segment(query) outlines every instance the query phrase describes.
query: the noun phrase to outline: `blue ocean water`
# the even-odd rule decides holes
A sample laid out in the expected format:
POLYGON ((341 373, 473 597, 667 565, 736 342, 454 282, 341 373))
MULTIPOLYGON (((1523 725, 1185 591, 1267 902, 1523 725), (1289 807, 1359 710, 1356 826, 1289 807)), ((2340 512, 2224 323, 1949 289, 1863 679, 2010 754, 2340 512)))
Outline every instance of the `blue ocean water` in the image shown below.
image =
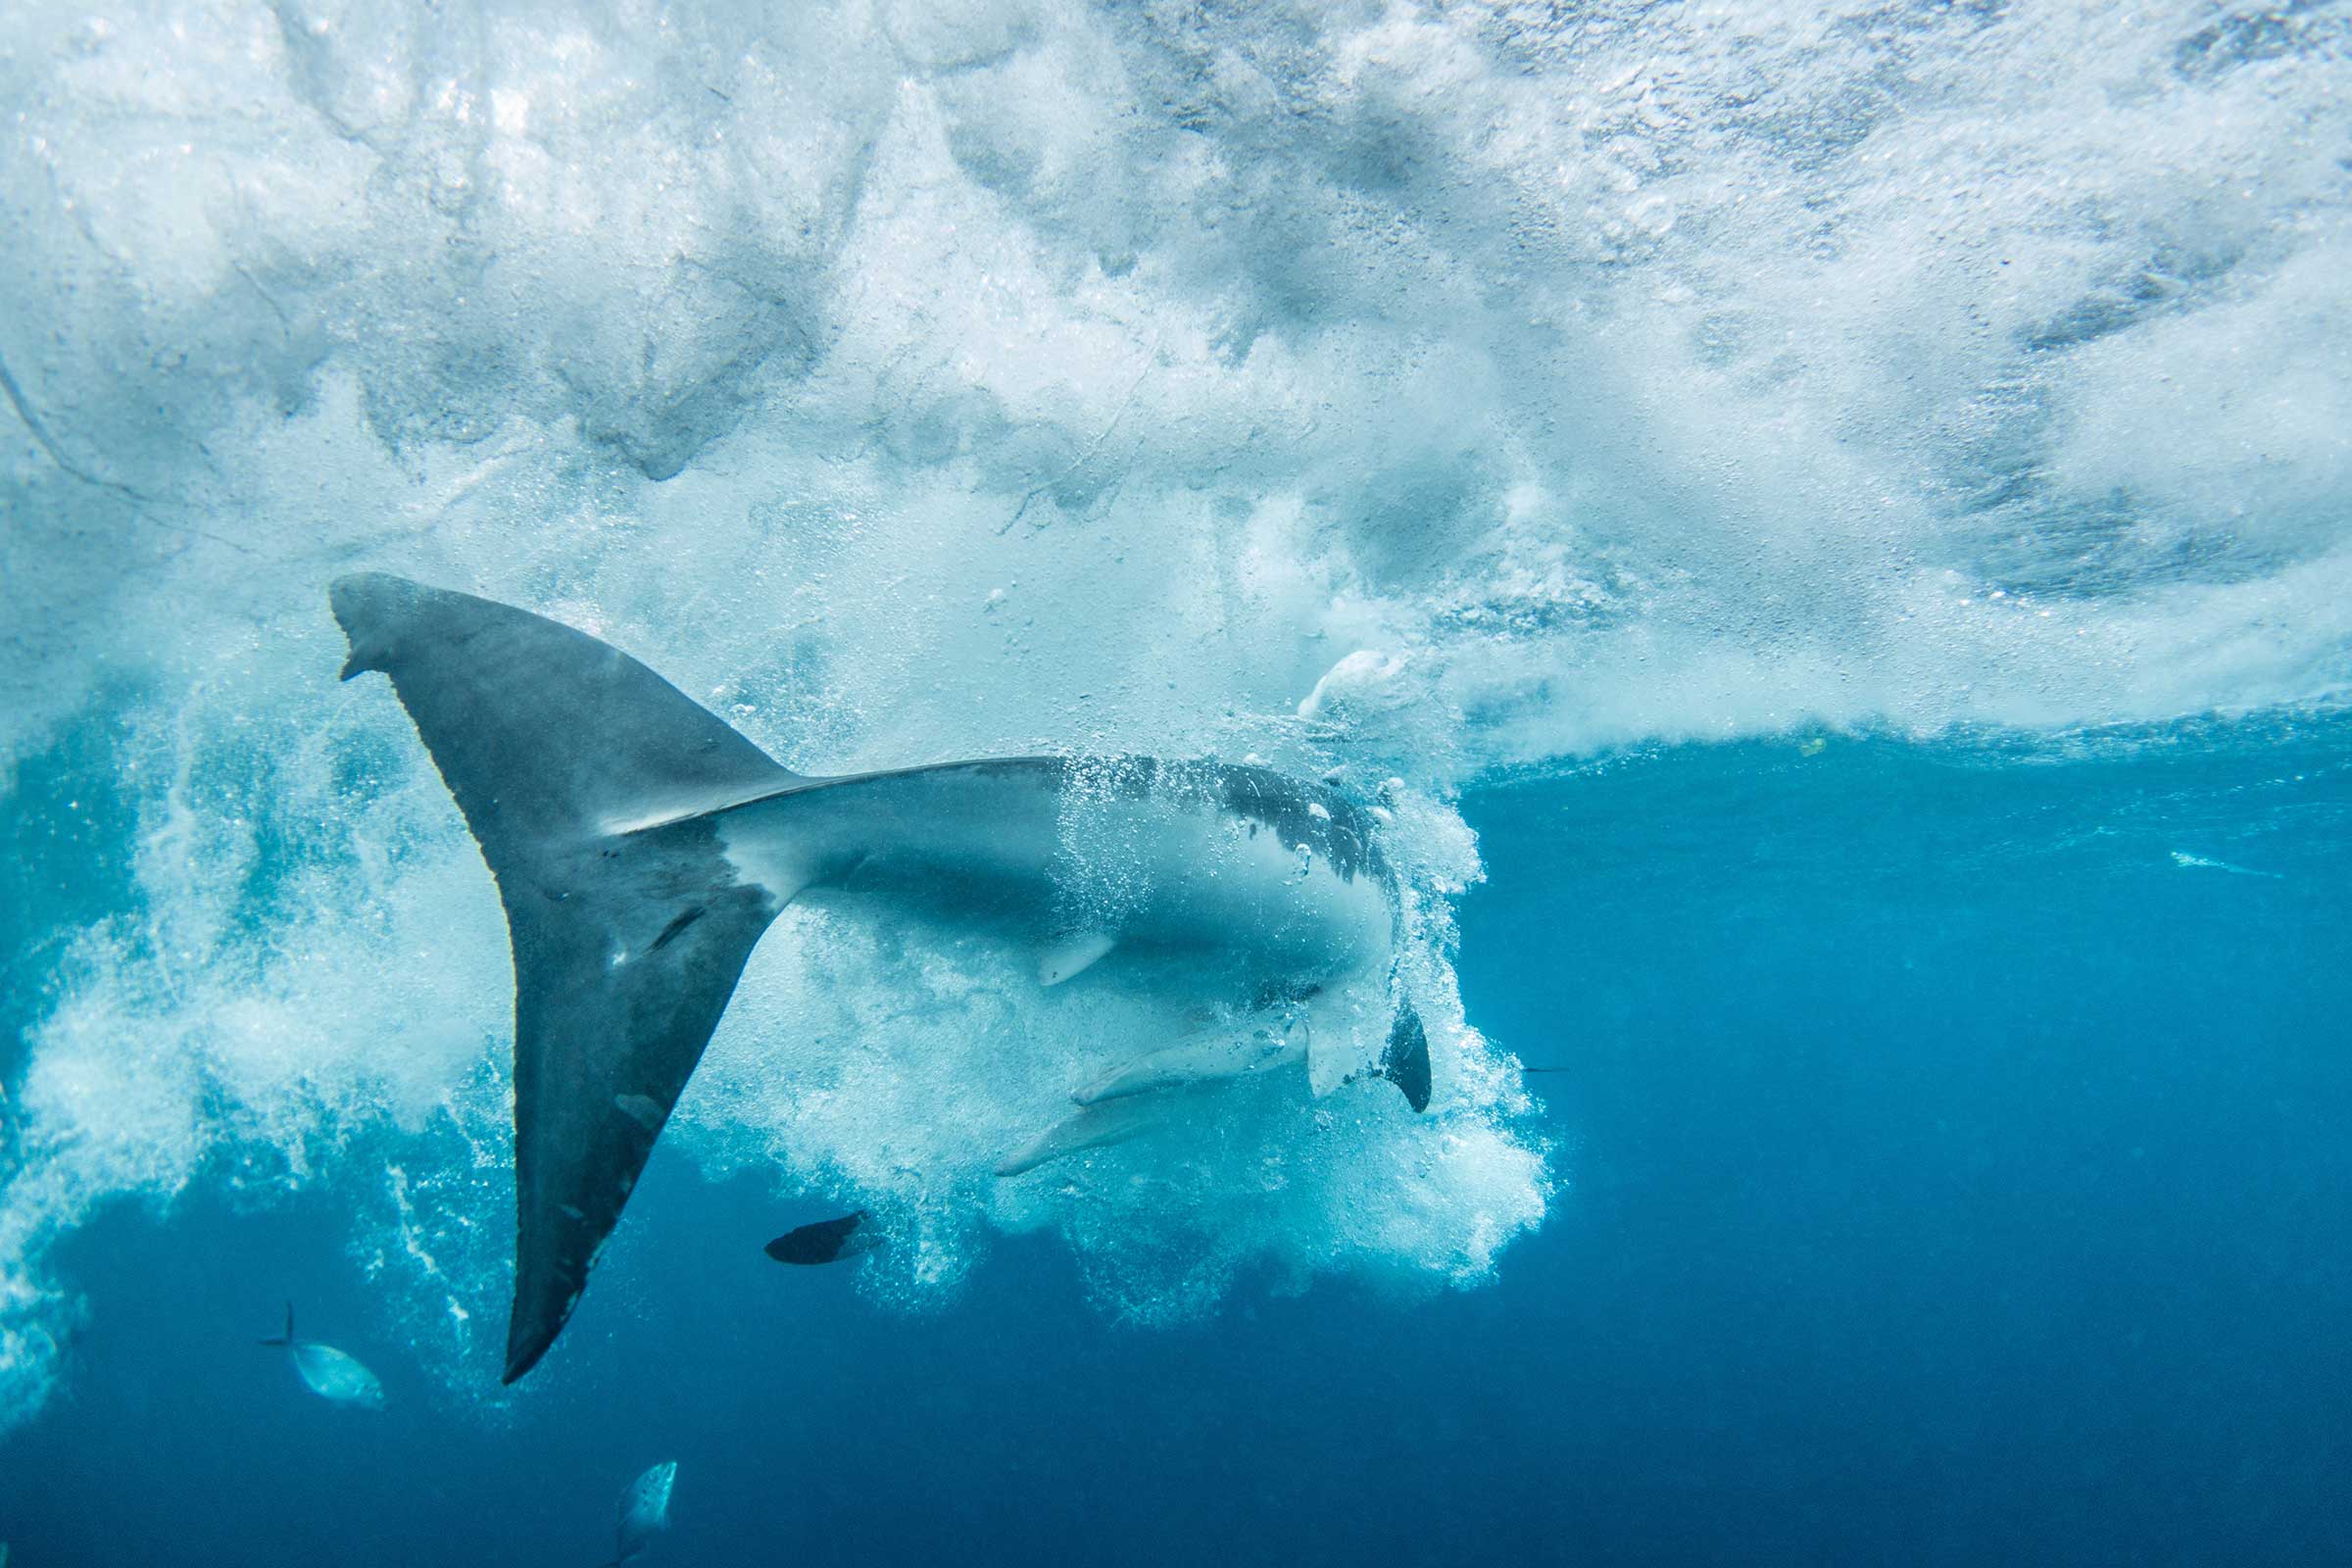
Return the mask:
MULTIPOLYGON (((2190 725, 2058 760, 1880 741, 1657 749, 1591 770, 1494 783, 1464 798, 1491 874, 1461 909, 1461 981, 1480 1026, 1535 1063, 1560 1194, 1553 1219, 1516 1247, 1491 1289, 1405 1301, 1340 1282, 1283 1298, 1252 1281, 1206 1322, 1139 1331, 1090 1308, 1064 1254, 1037 1241, 1003 1250, 951 1309, 910 1319, 873 1306, 841 1276, 770 1265, 757 1243, 813 1207, 659 1156, 600 1287, 626 1306, 582 1320, 524 1399, 470 1417, 421 1376, 345 1253, 336 1181, 258 1210, 193 1193, 163 1211, 116 1210, 73 1240, 61 1264, 90 1302, 70 1352, 70 1392, 11 1438, 1 1503, 24 1562, 597 1561, 619 1482, 659 1456, 681 1463, 669 1561, 1034 1560, 1095 1550, 1132 1561, 1443 1562, 1468 1551, 1540 1560, 2328 1561, 2352 1548, 2344 1408, 2352 1264, 2342 1244, 2352 1075, 2340 1027, 2352 999, 2352 766, 2343 720, 2190 725), (380 1417, 328 1408, 260 1348, 283 1294, 383 1370, 392 1401, 380 1417)), ((69 888, 107 858, 102 828, 16 855, 69 888)))
POLYGON ((2352 1560, 2352 32, 2328 6, 1207 5, 853 0, 837 5, 0 4, 0 1538, 15 1564, 604 1562, 624 1485, 674 1459, 673 1522, 644 1562, 2319 1562, 2352 1560), (794 908, 764 940, 564 1338, 521 1385, 499 1385, 512 1273, 512 976, 499 901, 463 819, 382 680, 342 682, 329 580, 379 568, 526 606, 623 647, 792 768, 824 774, 1042 750, 1259 760, 1381 807, 1437 1088, 1422 1116, 1383 1084, 1254 1083, 1205 1116, 1012 1180, 992 1167, 1094 1076, 1200 1022, 1215 999, 1118 996, 794 908), (382 1379, 381 1411, 331 1405, 271 1347, 287 1311, 382 1379), (892 1242, 852 1264, 781 1268, 764 1241, 863 1206, 892 1242))

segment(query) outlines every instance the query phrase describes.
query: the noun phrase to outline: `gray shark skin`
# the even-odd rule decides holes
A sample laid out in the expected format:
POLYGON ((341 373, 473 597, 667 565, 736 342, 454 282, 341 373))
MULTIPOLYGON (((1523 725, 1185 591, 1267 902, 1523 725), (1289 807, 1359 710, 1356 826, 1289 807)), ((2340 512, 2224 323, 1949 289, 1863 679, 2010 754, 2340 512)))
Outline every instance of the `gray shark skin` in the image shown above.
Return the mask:
POLYGON ((1130 1062, 1073 1094, 1072 1099, 1081 1107, 1204 1081, 1239 1078, 1278 1068, 1303 1059, 1307 1051, 1302 1028, 1285 1032, 1259 1027, 1238 1036, 1229 1031, 1210 1031, 1130 1062))
MULTIPOLYGON (((1300 1031, 1315 1092, 1375 1072, 1399 1086, 1416 1111, 1428 1103, 1431 1074, 1421 1022, 1392 981, 1399 918, 1398 887, 1363 809, 1333 789, 1255 766, 1139 758, 1023 757, 967 760, 836 777, 795 775, 635 660, 584 633, 514 608, 377 572, 337 578, 329 598, 351 648, 341 674, 386 673, 477 840, 507 911, 515 978, 516 1277, 504 1381, 526 1374, 559 1334, 761 935, 784 907, 803 898, 955 936, 981 932, 1034 956, 1040 985, 1061 985, 1099 964, 1121 984, 1160 987, 1289 1016, 1278 1027, 1300 1031), (1349 982, 1368 981, 1394 997, 1378 1020, 1354 1018, 1334 1000, 1349 982)), ((1209 1051, 1169 1057, 1147 1075, 1154 1085, 1251 1069, 1256 1056, 1209 1051)), ((1151 1119, 1104 1105, 1080 1112, 1086 1124, 1151 1119)), ((1101 1144, 1081 1128, 1054 1145, 1065 1152, 1101 1144)))
POLYGON ((1111 1147, 1142 1137, 1177 1119, 1187 1107, 1184 1097, 1152 1095, 1139 1097, 1122 1097, 1092 1103, 1044 1131, 1004 1156, 996 1167, 998 1177, 1018 1176, 1047 1163, 1092 1149, 1111 1147))

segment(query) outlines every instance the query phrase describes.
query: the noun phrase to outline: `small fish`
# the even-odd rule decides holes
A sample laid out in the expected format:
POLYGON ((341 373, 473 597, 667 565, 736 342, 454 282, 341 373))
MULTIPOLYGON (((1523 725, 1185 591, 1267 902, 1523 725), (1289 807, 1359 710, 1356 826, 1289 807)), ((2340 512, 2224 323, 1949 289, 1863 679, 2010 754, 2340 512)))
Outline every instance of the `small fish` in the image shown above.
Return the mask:
POLYGON ((615 1568, 643 1552, 654 1536, 668 1529, 668 1509, 677 1468, 676 1460, 655 1464, 625 1487, 619 1498, 616 1556, 604 1568, 615 1568))
POLYGON ((763 1250, 778 1262, 800 1265, 816 1265, 860 1255, 883 1246, 888 1238, 862 1209, 844 1216, 800 1226, 769 1242, 763 1250))
POLYGON ((295 1340, 292 1303, 286 1307, 285 1334, 258 1342, 265 1346, 285 1348, 299 1376, 311 1392, 334 1403, 354 1405, 369 1409, 382 1409, 386 1400, 380 1381, 363 1363, 343 1350, 321 1344, 295 1340))
POLYGON ((2175 863, 2182 868, 2219 870, 2230 873, 2273 879, 2284 879, 2282 874, 2240 866, 2180 851, 2173 851, 2171 857, 2175 863))

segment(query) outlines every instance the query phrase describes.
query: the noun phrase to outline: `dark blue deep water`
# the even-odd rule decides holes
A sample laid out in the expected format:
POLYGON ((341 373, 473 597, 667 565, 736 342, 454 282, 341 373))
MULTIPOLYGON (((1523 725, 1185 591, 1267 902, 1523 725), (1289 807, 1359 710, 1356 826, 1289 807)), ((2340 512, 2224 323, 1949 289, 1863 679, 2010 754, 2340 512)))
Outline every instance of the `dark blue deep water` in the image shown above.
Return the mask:
MULTIPOLYGON (((118 1209, 74 1238, 62 1266, 89 1299, 66 1393, 1 1449, 0 1506, 20 1563, 595 1563, 619 1482, 659 1456, 680 1461, 668 1562, 1120 1561, 1363 1564, 1465 1561, 2327 1562, 2352 1554, 2348 1430, 2352 1082, 2352 730, 2333 720, 2202 725, 2088 746, 2070 758, 1872 741, 1664 749, 1472 790, 1462 801, 1490 872, 1460 909, 1460 974, 1472 1020, 1534 1065, 1561 1188, 1552 1218, 1479 1291, 1409 1301, 1332 1282, 1284 1299, 1248 1284, 1209 1321, 1161 1331, 1117 1326, 1085 1304, 1066 1257, 1045 1242, 1001 1248, 951 1309, 909 1318, 866 1303, 840 1274, 779 1270, 756 1247, 785 1217, 755 1182, 712 1183, 659 1155, 588 1313, 511 1410, 465 1416, 423 1385, 340 1257, 333 1182, 259 1213, 192 1195, 162 1210, 118 1209), (391 1399, 380 1416, 327 1407, 253 1341, 287 1294, 377 1365, 391 1399)), ((104 832, 35 850, 58 891, 107 876, 104 832)))

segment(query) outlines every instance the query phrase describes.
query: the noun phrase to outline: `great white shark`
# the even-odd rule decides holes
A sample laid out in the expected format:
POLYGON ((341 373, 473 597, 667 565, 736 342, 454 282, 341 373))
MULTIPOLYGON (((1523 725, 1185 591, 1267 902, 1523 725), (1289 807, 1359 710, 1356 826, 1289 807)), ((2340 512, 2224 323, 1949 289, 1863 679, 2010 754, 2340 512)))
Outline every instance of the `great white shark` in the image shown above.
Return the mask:
POLYGON ((1083 1108, 1004 1160, 1003 1175, 1155 1126, 1199 1099, 1200 1086, 1303 1059, 1316 1094, 1361 1076, 1385 1077, 1420 1111, 1432 1090, 1426 1035, 1397 975, 1403 913, 1397 878, 1376 840, 1373 813, 1333 787, 1255 765, 1134 757, 1010 756, 819 778, 793 773, 634 659, 573 627, 498 603, 371 571, 335 580, 330 605, 350 643, 342 677, 386 672, 470 828, 496 880, 509 925, 515 983, 514 1064, 518 1243, 504 1380, 513 1384, 542 1357, 567 1319, 757 942, 788 905, 822 899, 866 916, 996 939, 1027 956, 1042 987, 1089 974, 1221 1004, 1243 1019, 1232 1035, 1168 1043, 1074 1095, 1083 1108))

